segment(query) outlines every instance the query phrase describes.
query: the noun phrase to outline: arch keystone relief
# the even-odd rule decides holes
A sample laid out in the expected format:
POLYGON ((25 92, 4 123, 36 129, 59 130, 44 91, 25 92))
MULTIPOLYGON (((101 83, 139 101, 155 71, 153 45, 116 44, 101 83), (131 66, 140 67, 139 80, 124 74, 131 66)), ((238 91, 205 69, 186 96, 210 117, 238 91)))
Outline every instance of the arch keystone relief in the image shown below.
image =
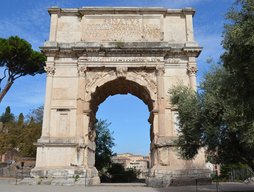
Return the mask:
MULTIPOLYGON (((100 183, 98 172, 95 166, 95 152, 96 148, 94 140, 96 136, 95 123, 97 122, 96 115, 99 106, 110 95, 129 93, 139 98, 147 105, 150 112, 148 119, 150 126, 146 129, 150 134, 150 175, 156 181, 160 182, 162 178, 172 178, 178 180, 189 178, 209 178, 209 173, 205 167, 205 158, 203 148, 193 161, 187 161, 179 159, 173 140, 178 137, 175 122, 176 109, 170 105, 167 91, 180 80, 186 85, 196 89, 196 75, 197 69, 195 58, 199 56, 202 50, 194 40, 192 20, 196 9, 188 8, 175 10, 163 8, 86 7, 75 9, 64 9, 53 7, 47 10, 51 16, 51 22, 49 39, 40 49, 47 58, 46 67, 47 77, 43 124, 41 137, 35 144, 37 148, 36 166, 31 172, 31 177, 39 178, 70 178, 77 174, 81 179, 86 178, 88 183, 92 185, 100 183), (121 47, 116 46, 117 41, 125 42, 121 47), (77 16, 80 12, 83 16, 81 21, 77 16)), ((170 179, 165 180, 163 186, 170 185, 170 179)), ((156 182, 148 184, 156 187, 156 182)))

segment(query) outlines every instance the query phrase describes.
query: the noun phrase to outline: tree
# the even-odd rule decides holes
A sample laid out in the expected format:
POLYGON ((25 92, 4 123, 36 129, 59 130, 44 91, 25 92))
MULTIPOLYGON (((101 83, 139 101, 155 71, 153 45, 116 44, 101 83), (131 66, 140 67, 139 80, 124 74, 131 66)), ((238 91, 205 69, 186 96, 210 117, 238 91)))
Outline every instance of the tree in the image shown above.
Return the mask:
POLYGON ((240 162, 249 166, 254 170, 254 143, 253 141, 254 127, 245 123, 244 110, 245 110, 241 103, 237 104, 238 96, 235 88, 238 82, 234 80, 234 76, 221 65, 212 66, 210 70, 204 73, 203 79, 200 83, 200 91, 196 92, 188 87, 181 85, 175 87, 168 92, 171 94, 171 103, 177 107, 179 115, 179 121, 180 133, 179 138, 175 142, 181 149, 179 152, 180 156, 185 159, 193 159, 201 146, 207 146, 207 150, 209 154, 214 154, 215 162, 225 164, 236 164, 240 162))
POLYGON ((254 21, 254 0, 236 0, 228 10, 228 13, 223 17, 229 22, 224 25, 223 38, 222 44, 225 51, 221 56, 221 61, 223 65, 234 77, 234 81, 238 82, 235 86, 235 94, 237 95, 237 99, 234 100, 234 104, 243 108, 242 114, 241 127, 244 129, 250 129, 253 127, 254 113, 254 96, 253 98, 254 90, 254 21), (241 9, 238 9, 240 5, 241 9))
POLYGON ((35 75, 44 73, 45 59, 46 60, 45 56, 41 53, 33 50, 30 45, 27 41, 16 36, 14 37, 12 36, 7 39, 0 38, 0 67, 5 67, 3 77, 0 78, 0 103, 3 98, 11 87, 15 80, 23 76, 30 75, 34 76, 35 75), (1 90, 1 82, 7 77, 7 83, 3 90, 1 90))
POLYGON ((9 122, 13 120, 14 120, 14 116, 11 112, 11 110, 9 106, 8 105, 4 114, 3 112, 1 116, 0 117, 0 122, 2 122, 4 124, 9 122))
MULTIPOLYGON (((253 18, 254 2, 247 0, 236 0, 231 7, 225 17, 231 21, 231 23, 225 24, 224 37, 222 44, 226 52, 221 55, 220 62, 216 65, 212 65, 209 70, 205 72, 199 87, 199 92, 196 92, 182 85, 178 85, 169 91, 171 95, 171 103, 178 108, 179 116, 179 125, 181 128, 179 138, 175 142, 180 149, 179 153, 182 158, 187 159, 193 159, 201 146, 207 146, 207 150, 209 154, 213 154, 216 162, 224 164, 235 164, 239 163, 246 164, 254 170, 254 142, 253 138, 254 132, 254 104, 253 93, 254 88, 253 79, 253 53, 253 18), (239 12, 236 6, 240 4, 242 8, 239 12)), ((208 63, 213 62, 209 58, 208 63)))
POLYGON ((36 143, 39 138, 40 138, 42 130, 43 115, 44 107, 42 106, 38 107, 38 108, 30 110, 30 113, 25 117, 27 118, 26 125, 26 134, 24 135, 24 139, 21 152, 27 156, 34 157, 36 156, 37 147, 32 143, 36 143))
POLYGON ((35 157, 36 155, 36 146, 32 145, 40 138, 42 129, 43 107, 44 106, 42 106, 35 109, 30 110, 31 112, 27 115, 25 119, 23 114, 21 112, 17 120, 14 120, 9 122, 5 124, 5 129, 8 129, 8 132, 1 132, 0 135, 0 154, 3 154, 8 151, 14 149, 18 148, 22 155, 30 156, 35 157))
POLYGON ((111 165, 111 158, 116 155, 114 154, 112 150, 112 147, 115 146, 113 135, 113 132, 110 132, 109 128, 108 130, 108 126, 112 123, 107 123, 107 120, 101 120, 101 119, 95 124, 96 132, 96 136, 95 141, 96 145, 95 158, 95 166, 98 170, 102 170, 102 169, 111 165))

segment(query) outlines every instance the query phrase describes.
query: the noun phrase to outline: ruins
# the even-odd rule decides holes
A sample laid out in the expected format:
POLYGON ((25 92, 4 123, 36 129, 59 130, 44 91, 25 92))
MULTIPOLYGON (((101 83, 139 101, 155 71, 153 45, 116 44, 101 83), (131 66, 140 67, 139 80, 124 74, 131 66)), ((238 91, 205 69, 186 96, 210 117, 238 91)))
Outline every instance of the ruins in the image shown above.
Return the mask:
MULTIPOLYGON (((188 7, 181 9, 170 9, 158 7, 85 7, 74 9, 62 9, 58 7, 47 8, 51 18, 49 41, 40 48, 47 58, 45 70, 47 73, 47 77, 42 134, 36 145, 37 149, 36 167, 31 171, 31 177, 38 178, 67 178, 77 174, 81 178, 87 178, 87 182, 92 185, 100 183, 98 172, 94 166, 95 162, 95 133, 96 113, 100 104, 110 95, 129 93, 141 99, 148 107, 150 114, 148 120, 150 124, 150 140, 151 162, 150 176, 161 183, 161 178, 208 178, 204 150, 201 148, 199 153, 194 160, 190 161, 181 160, 177 155, 173 141, 178 136, 177 127, 175 123, 177 116, 177 109, 169 103, 168 90, 179 81, 180 81, 196 90, 196 73, 198 69, 196 59, 203 49, 194 41, 193 24, 193 17, 196 10, 188 7)), ((169 185, 170 179, 165 179, 165 186, 169 185)))

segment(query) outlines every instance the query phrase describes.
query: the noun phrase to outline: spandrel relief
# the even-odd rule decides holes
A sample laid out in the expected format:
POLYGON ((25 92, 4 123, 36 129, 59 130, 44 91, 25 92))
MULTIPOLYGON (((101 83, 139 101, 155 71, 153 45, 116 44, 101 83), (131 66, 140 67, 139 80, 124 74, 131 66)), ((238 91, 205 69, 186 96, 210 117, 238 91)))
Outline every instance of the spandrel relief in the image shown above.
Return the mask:
POLYGON ((134 69, 129 71, 130 75, 138 76, 138 77, 146 81, 148 87, 155 92, 156 92, 157 88, 156 75, 156 70, 154 69, 134 69))
POLYGON ((116 73, 114 69, 102 69, 104 70, 98 69, 93 69, 86 72, 86 89, 88 89, 95 85, 95 84, 97 81, 102 79, 107 76, 116 76, 116 73))

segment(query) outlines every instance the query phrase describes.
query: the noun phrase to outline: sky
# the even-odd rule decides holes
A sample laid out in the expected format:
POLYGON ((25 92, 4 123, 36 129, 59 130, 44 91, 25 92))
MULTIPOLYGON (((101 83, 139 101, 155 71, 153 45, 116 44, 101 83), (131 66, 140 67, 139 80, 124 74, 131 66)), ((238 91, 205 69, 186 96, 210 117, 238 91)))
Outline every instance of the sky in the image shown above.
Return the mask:
MULTIPOLYGON (((50 16, 47 11, 47 7, 57 6, 61 8, 77 8, 87 6, 126 7, 162 7, 170 9, 181 9, 187 7, 191 7, 197 9, 193 19, 194 31, 194 40, 198 42, 200 47, 204 47, 202 52, 196 60, 198 61, 197 65, 199 69, 197 73, 197 83, 198 83, 205 69, 209 69, 205 61, 210 55, 216 62, 223 51, 221 44, 222 37, 223 25, 224 21, 222 14, 226 13, 233 1, 234 0, 138 0, 65 0, 13 0, 3 1, 0 2, 0 38, 8 38, 16 35, 26 40, 31 44, 33 49, 39 51, 39 47, 43 46, 45 40, 49 39, 50 16)), ((116 145, 113 149, 114 152, 119 153, 129 152, 135 154, 148 155, 150 151, 150 126, 147 120, 149 117, 149 112, 147 107, 141 100, 129 94, 127 95, 117 95, 108 97, 99 107, 96 117, 99 119, 107 119, 107 122, 112 124, 109 127, 110 131, 114 132, 113 136, 115 140, 116 145)), ((0 104, 0 115, 5 112, 5 107, 10 106, 12 113, 17 117, 21 112, 25 115, 29 113, 29 110, 34 109, 44 104, 46 80, 46 74, 22 77, 16 80, 0 104)), ((3 77, 3 68, 0 68, 0 77, 3 77)), ((3 81, 1 86, 3 90, 6 82, 3 81)))

